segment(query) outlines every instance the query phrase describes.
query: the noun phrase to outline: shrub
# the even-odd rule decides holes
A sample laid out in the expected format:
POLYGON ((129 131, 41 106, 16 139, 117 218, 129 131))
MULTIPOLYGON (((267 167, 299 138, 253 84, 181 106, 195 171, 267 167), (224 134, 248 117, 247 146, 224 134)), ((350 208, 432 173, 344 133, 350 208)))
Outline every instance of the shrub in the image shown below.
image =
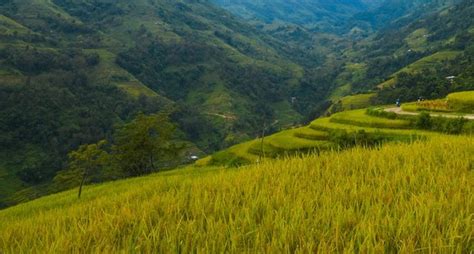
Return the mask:
POLYGON ((468 121, 467 119, 463 118, 462 117, 453 119, 442 117, 437 117, 432 119, 432 121, 431 130, 441 132, 448 134, 460 134, 464 132, 464 126, 468 121))
POLYGON ((366 114, 371 116, 380 117, 384 118, 391 119, 393 120, 398 118, 398 116, 396 113, 392 112, 387 112, 379 108, 369 108, 366 110, 366 114))
POLYGON ((427 130, 431 129, 432 125, 432 122, 430 114, 425 112, 423 112, 419 114, 415 122, 415 127, 421 129, 427 129, 427 130))
POLYGON ((380 133, 368 133, 364 130, 359 130, 355 132, 350 133, 345 130, 334 130, 329 133, 329 140, 333 142, 341 148, 349 148, 358 145, 367 147, 379 145, 387 139, 387 137, 385 137, 380 133))

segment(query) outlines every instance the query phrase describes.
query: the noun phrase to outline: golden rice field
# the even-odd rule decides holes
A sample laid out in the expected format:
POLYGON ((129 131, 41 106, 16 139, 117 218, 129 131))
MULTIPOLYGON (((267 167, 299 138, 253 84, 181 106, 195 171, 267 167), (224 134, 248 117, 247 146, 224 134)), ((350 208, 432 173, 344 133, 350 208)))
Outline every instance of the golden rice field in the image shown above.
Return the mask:
POLYGON ((469 113, 474 113, 474 91, 464 91, 466 92, 461 92, 449 94, 447 98, 449 106, 453 109, 459 111, 469 113))
POLYGON ((409 141, 413 139, 440 135, 438 133, 414 129, 410 129, 409 121, 400 119, 391 119, 373 116, 367 114, 365 109, 353 110, 340 112, 328 117, 318 118, 307 126, 285 130, 266 137, 265 136, 262 147, 262 139, 256 139, 240 144, 234 146, 211 155, 197 162, 197 165, 203 166, 210 165, 233 165, 248 164, 257 162, 261 156, 269 158, 277 158, 291 154, 337 149, 337 144, 331 141, 329 136, 331 131, 343 130, 352 133, 359 131, 364 131, 371 135, 383 135, 387 140, 398 141, 409 141))
POLYGON ((468 253, 474 250, 474 137, 438 136, 424 142, 418 141, 412 144, 392 143, 376 149, 355 148, 341 152, 326 152, 316 155, 267 161, 237 169, 213 168, 190 168, 152 176, 87 187, 82 200, 77 200, 75 191, 61 193, 0 211, 0 253, 239 253, 397 253, 468 253))
POLYGON ((407 103, 402 105, 403 110, 408 111, 416 112, 417 111, 432 111, 436 112, 469 113, 474 113, 474 91, 465 91, 463 92, 451 93, 444 99, 430 100, 418 102, 407 103))
POLYGON ((423 111, 444 112, 453 112, 453 111, 449 106, 447 99, 439 99, 435 100, 430 100, 418 102, 409 103, 405 104, 402 105, 402 109, 405 111, 415 112, 419 111, 423 111))

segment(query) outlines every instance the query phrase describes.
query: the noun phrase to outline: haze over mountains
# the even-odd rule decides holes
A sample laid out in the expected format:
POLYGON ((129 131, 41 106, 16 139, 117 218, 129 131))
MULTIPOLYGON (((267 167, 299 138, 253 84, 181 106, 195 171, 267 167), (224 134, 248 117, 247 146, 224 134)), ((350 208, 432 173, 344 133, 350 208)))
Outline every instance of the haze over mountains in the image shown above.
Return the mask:
POLYGON ((332 1, 316 0, 296 0, 290 1, 278 0, 274 1, 268 0, 253 1, 247 0, 213 0, 218 4, 229 10, 233 13, 247 19, 257 21, 262 21, 266 23, 281 22, 286 22, 303 26, 309 28, 327 31, 343 24, 357 13, 363 12, 378 5, 380 1, 341 0, 332 1))
POLYGON ((186 141, 191 151, 209 153, 260 135, 262 126, 274 124, 271 131, 301 123, 322 114, 341 97, 354 93, 378 92, 376 101, 390 104, 396 96, 406 95, 406 101, 422 94, 428 97, 442 97, 454 90, 464 89, 473 84, 473 1, 414 1, 396 0, 374 1, 324 0, 279 1, 215 0, 211 1, 167 0, 108 1, 104 0, 7 0, 0 3, 0 176, 0 203, 9 204, 40 195, 39 186, 47 186, 59 170, 64 169, 67 153, 82 144, 92 143, 112 135, 114 125, 130 121, 138 113, 170 112, 179 129, 177 140, 186 141), (459 77, 452 86, 447 86, 445 79, 449 74, 459 77), (417 71, 401 78, 396 75, 404 68, 417 71), (388 81, 388 89, 380 91, 376 87, 388 81))
POLYGON ((339 0, 335 1, 315 0, 298 0, 288 1, 278 0, 274 1, 270 0, 261 0, 257 1, 245 0, 211 0, 235 14, 244 18, 256 22, 261 22, 269 24, 283 22, 302 26, 313 31, 332 32, 339 34, 347 33, 351 31, 365 34, 392 25, 392 23, 398 20, 410 21, 458 2, 458 0, 413 1, 407 0, 339 0))

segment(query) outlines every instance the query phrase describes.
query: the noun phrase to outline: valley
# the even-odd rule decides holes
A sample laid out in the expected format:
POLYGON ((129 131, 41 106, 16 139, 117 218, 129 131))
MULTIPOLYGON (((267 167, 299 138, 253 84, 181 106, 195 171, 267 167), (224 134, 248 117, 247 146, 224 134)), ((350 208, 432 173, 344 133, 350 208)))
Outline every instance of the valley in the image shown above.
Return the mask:
POLYGON ((473 250, 474 178, 474 0, 288 0, 204 0, 5 0, 0 2, 0 253, 118 253, 223 253, 468 253, 473 250))

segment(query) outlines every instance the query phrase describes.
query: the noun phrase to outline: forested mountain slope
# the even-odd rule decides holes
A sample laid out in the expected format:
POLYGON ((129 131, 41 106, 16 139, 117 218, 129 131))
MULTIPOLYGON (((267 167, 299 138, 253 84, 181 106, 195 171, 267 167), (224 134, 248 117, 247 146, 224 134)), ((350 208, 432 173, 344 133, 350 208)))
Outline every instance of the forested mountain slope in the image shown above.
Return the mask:
POLYGON ((207 2, 187 1, 157 1, 53 0, 9 0, 0 2, 0 128, 1 159, 0 167, 0 200, 26 187, 47 183, 63 167, 66 153, 82 144, 92 143, 110 135, 115 124, 130 120, 137 112, 153 113, 165 110, 172 113, 172 118, 181 130, 181 139, 190 140, 206 151, 211 151, 257 135, 263 122, 276 123, 275 127, 297 123, 302 116, 294 109, 305 110, 301 105, 318 103, 326 96, 328 85, 318 86, 313 80, 315 75, 278 53, 285 46, 282 42, 265 35, 226 12, 207 2), (292 96, 305 93, 306 98, 302 97, 292 105, 292 96))
POLYGON ((415 100, 419 97, 432 98, 444 97, 450 92, 460 90, 468 90, 473 88, 474 67, 473 63, 474 51, 473 45, 474 39, 474 4, 472 0, 464 0, 457 4, 427 15, 407 24, 402 23, 392 28, 386 28, 366 39, 361 40, 345 50, 343 54, 345 59, 345 71, 340 73, 335 82, 336 93, 342 91, 341 87, 357 92, 364 92, 372 90, 379 90, 379 98, 374 99, 379 103, 393 103, 397 97, 405 101, 415 100), (452 76, 456 77, 452 80, 445 79, 452 76))
POLYGON ((357 13, 347 21, 346 28, 351 29, 361 30, 366 32, 375 31, 389 27, 398 27, 402 24, 407 24, 424 16, 461 2, 461 0, 385 0, 373 8, 357 13))

